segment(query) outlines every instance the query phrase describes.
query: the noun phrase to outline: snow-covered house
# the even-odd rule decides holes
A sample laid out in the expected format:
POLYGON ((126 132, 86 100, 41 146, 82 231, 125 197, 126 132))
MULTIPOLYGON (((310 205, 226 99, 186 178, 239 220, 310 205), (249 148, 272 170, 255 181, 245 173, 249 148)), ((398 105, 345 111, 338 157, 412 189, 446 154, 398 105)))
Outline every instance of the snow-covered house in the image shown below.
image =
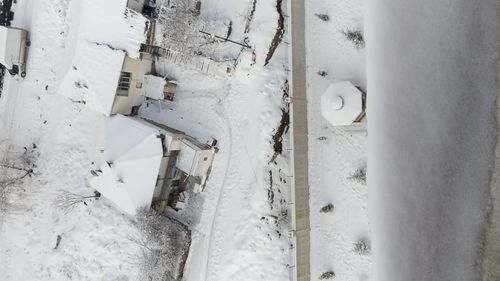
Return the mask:
POLYGON ((133 113, 135 108, 141 105, 143 100, 141 94, 144 83, 144 77, 152 71, 152 56, 146 53, 141 53, 139 58, 136 59, 125 57, 118 82, 114 84, 116 87, 116 94, 114 97, 111 114, 118 114, 129 115, 133 113))
POLYGON ((106 129, 106 139, 103 150, 104 156, 103 162, 90 181, 90 185, 128 214, 135 215, 138 209, 149 208, 153 201, 159 202, 162 209, 168 204, 175 207, 180 194, 189 188, 194 188, 199 191, 204 186, 212 164, 215 152, 213 148, 198 141, 182 132, 161 124, 139 118, 129 117, 118 114, 108 119, 106 129))
POLYGON ((160 177, 155 188, 154 196, 154 200, 161 203, 160 208, 164 208, 166 204, 175 207, 179 194, 185 191, 189 188, 193 188, 196 193, 202 191, 210 172, 215 153, 215 149, 209 145, 203 143, 179 130, 170 127, 150 120, 140 119, 134 119, 151 128, 158 130, 162 140, 163 149, 164 153, 160 173, 165 177, 160 177))
POLYGON ((93 172, 94 176, 90 179, 90 185, 111 201, 123 211, 131 215, 135 215, 138 210, 142 208, 149 208, 151 204, 163 156, 162 143, 158 131, 132 119, 119 115, 106 119, 106 136, 103 150, 104 158, 103 164, 97 170, 93 172), (126 131, 126 137, 123 136, 126 131))
POLYGON ((120 112, 121 104, 133 103, 135 100, 122 91, 126 86, 134 90, 141 85, 139 80, 133 80, 134 76, 127 76, 127 73, 138 73, 137 77, 142 77, 141 73, 147 73, 151 68, 151 61, 149 55, 140 53, 140 47, 146 40, 149 23, 147 19, 137 12, 127 7, 128 0, 87 0, 85 1, 72 1, 69 11, 73 27, 68 35, 66 50, 68 59, 66 66, 65 76, 61 78, 62 82, 59 90, 60 94, 65 95, 74 100, 85 104, 89 107, 105 115, 120 112), (117 97, 117 106, 114 110, 115 97, 117 97))

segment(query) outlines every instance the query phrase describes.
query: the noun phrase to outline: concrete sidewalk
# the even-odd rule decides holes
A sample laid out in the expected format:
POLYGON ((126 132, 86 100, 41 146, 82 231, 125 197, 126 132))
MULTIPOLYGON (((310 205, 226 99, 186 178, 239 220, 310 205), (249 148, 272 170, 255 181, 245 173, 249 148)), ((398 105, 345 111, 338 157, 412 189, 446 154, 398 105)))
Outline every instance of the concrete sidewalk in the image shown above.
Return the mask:
POLYGON ((293 141, 294 160, 295 204, 296 230, 296 253, 297 281, 310 281, 310 233, 309 210, 308 158, 308 142, 307 109, 306 82, 306 61, 305 38, 305 8, 303 0, 292 0, 290 4, 291 8, 292 66, 292 111, 293 141))

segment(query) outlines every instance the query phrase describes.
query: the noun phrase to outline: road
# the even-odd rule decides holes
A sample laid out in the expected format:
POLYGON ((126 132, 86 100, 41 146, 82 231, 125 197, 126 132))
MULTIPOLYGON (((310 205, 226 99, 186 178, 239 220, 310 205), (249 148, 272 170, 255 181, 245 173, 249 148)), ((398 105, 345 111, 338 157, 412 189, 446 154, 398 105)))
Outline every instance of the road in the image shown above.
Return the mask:
POLYGON ((291 114, 292 119, 293 157, 294 186, 295 200, 296 259, 297 281, 310 281, 310 233, 309 210, 308 158, 308 142, 307 109, 306 82, 306 61, 305 38, 305 11, 304 0, 295 0, 290 2, 291 7, 291 59, 292 63, 291 82, 292 87, 291 91, 292 95, 291 114))

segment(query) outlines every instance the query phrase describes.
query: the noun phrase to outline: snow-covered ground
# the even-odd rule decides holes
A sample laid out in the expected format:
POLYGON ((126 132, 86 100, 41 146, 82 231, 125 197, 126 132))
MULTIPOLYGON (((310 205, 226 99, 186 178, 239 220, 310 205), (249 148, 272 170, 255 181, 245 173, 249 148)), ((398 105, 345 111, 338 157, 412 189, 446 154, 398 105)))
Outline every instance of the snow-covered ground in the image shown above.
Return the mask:
MULTIPOLYGON (((258 1, 249 29, 244 31, 253 4, 248 1, 212 0, 203 2, 202 16, 214 19, 229 19, 233 22, 231 39, 242 42, 246 36, 256 55, 253 61, 252 50, 243 50, 236 72, 229 76, 214 74, 202 74, 182 66, 160 61, 156 65, 159 73, 167 74, 179 82, 176 102, 162 105, 162 111, 155 102, 139 111, 142 116, 164 122, 204 141, 216 137, 219 149, 205 191, 199 194, 190 193, 186 208, 180 212, 169 211, 169 215, 188 225, 192 231, 192 244, 184 276, 185 280, 291 280, 293 247, 288 234, 290 227, 288 160, 279 154, 273 161, 273 135, 281 120, 287 61, 286 45, 280 44, 269 65, 263 66, 277 26, 278 16, 275 3, 258 1)), ((138 258, 142 251, 134 239, 141 231, 132 218, 119 212, 105 198, 90 200, 69 210, 59 203, 63 191, 89 196, 94 192, 87 184, 104 134, 104 116, 57 93, 70 59, 65 52, 73 24, 70 18, 69 3, 79 0, 57 0, 53 1, 20 0, 14 5, 15 17, 13 25, 30 31, 32 44, 29 55, 26 80, 6 78, 0 105, 0 145, 3 162, 25 166, 30 158, 36 165, 32 176, 9 187, 7 195, 8 206, 5 213, 0 213, 0 274, 2 280, 140 280, 138 258)))
POLYGON ((273 148, 272 135, 280 123, 286 74, 287 52, 284 46, 279 47, 270 64, 262 67, 276 28, 278 15, 273 3, 258 1, 248 32, 244 32, 252 5, 248 1, 215 0, 203 2, 202 17, 223 19, 232 21, 232 40, 242 42, 245 35, 257 54, 255 64, 252 60, 252 50, 244 50, 235 72, 232 76, 214 74, 207 76, 163 59, 157 63, 157 72, 180 81, 175 102, 164 105, 162 111, 155 102, 141 109, 140 115, 167 124, 205 141, 215 137, 218 141, 219 151, 206 187, 202 194, 191 194, 186 210, 170 214, 187 223, 193 229, 193 241, 187 265, 185 278, 190 281, 215 280, 290 280, 292 275, 292 258, 293 250, 289 236, 291 214, 288 205, 290 194, 288 182, 287 159, 279 156, 272 162, 273 148))
POLYGON ((321 96, 331 83, 348 80, 366 91, 365 54, 364 46, 357 47, 343 35, 347 31, 363 31, 364 1, 325 1, 308 0, 306 4, 306 31, 309 133, 309 160, 311 243, 311 280, 317 280, 325 272, 333 271, 338 280, 370 280, 371 254, 356 249, 356 244, 364 241, 368 247, 371 241, 370 224, 367 207, 367 185, 351 178, 358 170, 366 169, 367 153, 367 134, 363 126, 342 128, 331 126, 321 115, 321 96), (334 211, 324 213, 319 210, 331 203, 334 207, 334 211))
MULTIPOLYGON (((374 224, 374 280, 499 280, 500 276, 481 273, 481 253, 485 248, 498 249, 495 245, 484 244, 483 238, 489 206, 491 173, 495 158, 498 124, 496 118, 498 86, 498 1, 473 2, 469 1, 394 1, 376 0, 369 3, 368 38, 369 129, 370 133, 369 178, 374 224)), ((498 268, 498 259, 490 264, 490 269, 498 268)))

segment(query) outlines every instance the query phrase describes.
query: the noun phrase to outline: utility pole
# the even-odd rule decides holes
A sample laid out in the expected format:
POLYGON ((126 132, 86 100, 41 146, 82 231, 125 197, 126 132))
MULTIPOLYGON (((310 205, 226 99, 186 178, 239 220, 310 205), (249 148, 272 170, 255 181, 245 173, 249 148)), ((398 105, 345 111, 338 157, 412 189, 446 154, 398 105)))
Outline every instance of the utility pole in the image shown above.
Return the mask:
POLYGON ((199 32, 206 35, 226 41, 226 42, 230 42, 241 46, 245 48, 251 48, 251 46, 234 41, 227 38, 226 38, 213 34, 200 30, 199 32))

